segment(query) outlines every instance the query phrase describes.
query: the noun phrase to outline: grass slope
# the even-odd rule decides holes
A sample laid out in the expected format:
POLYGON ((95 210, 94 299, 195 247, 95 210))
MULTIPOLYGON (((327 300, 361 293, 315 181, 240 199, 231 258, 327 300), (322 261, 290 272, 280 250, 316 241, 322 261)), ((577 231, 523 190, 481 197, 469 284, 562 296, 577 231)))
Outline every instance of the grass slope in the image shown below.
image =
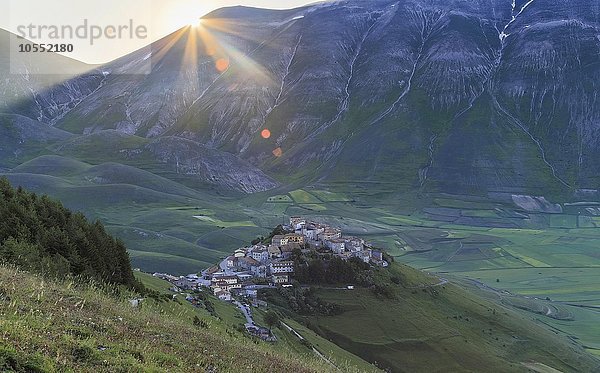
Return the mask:
POLYGON ((329 366, 310 358, 294 356, 288 351, 282 350, 260 343, 256 344, 237 333, 223 333, 222 327, 210 323, 208 328, 196 328, 186 315, 177 315, 160 310, 150 304, 139 309, 130 307, 127 295, 108 295, 91 285, 75 285, 71 282, 46 281, 39 277, 13 269, 0 266, 0 336, 0 370, 24 372, 84 371, 136 371, 159 372, 164 371, 181 372, 215 370, 221 372, 235 372, 245 370, 269 372, 276 371, 322 372, 331 370, 329 366))
POLYGON ((376 275, 383 283, 391 283, 390 276, 401 278, 401 285, 394 286, 394 299, 377 296, 369 289, 343 290, 321 289, 316 293, 323 299, 341 305, 345 312, 335 316, 295 317, 322 336, 368 361, 376 362, 379 367, 401 372, 456 372, 479 371, 484 365, 487 371, 502 372, 515 372, 526 371, 524 364, 543 364, 562 371, 592 371, 600 367, 600 361, 596 360, 577 344, 548 330, 546 326, 533 320, 530 315, 473 294, 452 283, 440 284, 441 280, 426 275, 403 265, 393 264, 390 271, 382 270, 376 275))

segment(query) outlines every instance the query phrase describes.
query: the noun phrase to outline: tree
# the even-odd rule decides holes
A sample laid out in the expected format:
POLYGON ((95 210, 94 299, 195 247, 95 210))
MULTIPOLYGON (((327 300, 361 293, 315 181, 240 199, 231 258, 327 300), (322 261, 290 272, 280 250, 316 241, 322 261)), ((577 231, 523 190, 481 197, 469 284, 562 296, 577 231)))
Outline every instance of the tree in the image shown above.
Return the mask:
POLYGON ((274 327, 279 325, 280 321, 278 314, 273 311, 268 311, 265 315, 264 320, 268 327, 270 332, 273 327, 274 327))
POLYGON ((25 269, 43 273, 47 275, 61 277, 67 275, 82 276, 103 282, 122 285, 139 290, 144 286, 135 279, 125 245, 108 234, 100 222, 90 223, 81 213, 72 213, 59 203, 46 196, 38 196, 21 188, 13 189, 6 178, 0 178, 0 261, 7 261, 25 269))

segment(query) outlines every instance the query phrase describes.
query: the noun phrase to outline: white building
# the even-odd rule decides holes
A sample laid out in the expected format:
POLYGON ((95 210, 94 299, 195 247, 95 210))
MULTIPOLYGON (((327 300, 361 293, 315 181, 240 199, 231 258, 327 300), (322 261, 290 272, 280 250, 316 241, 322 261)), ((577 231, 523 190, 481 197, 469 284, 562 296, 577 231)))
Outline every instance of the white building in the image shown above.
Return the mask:
POLYGON ((270 268, 271 274, 289 273, 293 273, 294 271, 294 262, 292 261, 281 261, 277 262, 273 262, 270 264, 270 268))
POLYGON ((346 244, 345 246, 347 251, 355 252, 362 251, 364 248, 365 242, 363 239, 356 237, 344 237, 346 244))
POLYGON ((300 233, 309 239, 315 241, 319 239, 319 234, 323 233, 325 230, 325 226, 312 224, 308 224, 303 226, 300 233))
POLYGON ((332 250, 335 254, 340 254, 344 252, 346 248, 345 247, 346 241, 342 239, 338 238, 327 241, 325 241, 326 246, 332 250))
POLYGON ((251 257, 255 260, 262 263, 266 262, 269 258, 269 254, 267 249, 265 247, 261 247, 252 250, 251 257))
POLYGON ((229 292, 220 289, 215 291, 214 295, 218 297, 220 300, 225 301, 231 301, 231 295, 229 292))
POLYGON ((285 245, 287 244, 289 240, 286 236, 282 235, 275 235, 272 239, 272 245, 280 247, 280 246, 285 245))
POLYGON ((182 289, 196 289, 198 286, 198 280, 186 278, 187 277, 181 277, 176 281, 173 283, 178 287, 182 289))
POLYGON ((237 267, 237 258, 234 256, 230 256, 226 258, 226 267, 230 269, 235 267, 236 265, 237 267))
POLYGON ((341 238, 341 230, 333 228, 328 228, 318 235, 318 238, 323 242, 335 239, 341 238))
POLYGON ((301 227, 306 224, 306 220, 304 218, 300 217, 290 217, 290 226, 296 231, 303 228, 301 227))
POLYGON ((246 256, 246 250, 241 248, 236 250, 235 249, 234 256, 237 258, 241 258, 246 256))
POLYGON ((289 283, 289 275, 287 274, 274 274, 272 277, 273 284, 285 284, 289 283))

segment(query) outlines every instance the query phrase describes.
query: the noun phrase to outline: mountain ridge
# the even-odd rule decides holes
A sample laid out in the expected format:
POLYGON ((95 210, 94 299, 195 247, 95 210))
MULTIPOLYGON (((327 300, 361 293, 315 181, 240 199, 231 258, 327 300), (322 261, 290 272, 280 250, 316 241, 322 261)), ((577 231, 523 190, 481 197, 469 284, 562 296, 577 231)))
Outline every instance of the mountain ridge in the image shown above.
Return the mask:
POLYGON ((233 7, 209 13, 200 29, 184 28, 150 45, 153 54, 144 56, 139 51, 106 65, 124 75, 111 78, 55 122, 57 127, 82 134, 110 129, 147 138, 178 136, 233 154, 285 184, 290 177, 309 183, 362 179, 380 183, 387 179, 405 180, 401 190, 493 195, 510 193, 543 195, 571 200, 578 189, 598 189, 598 182, 592 160, 596 151, 595 124, 599 118, 593 94, 599 56, 589 52, 599 48, 598 7, 586 0, 577 0, 576 4, 538 0, 512 4, 508 1, 445 2, 431 1, 349 1, 278 11, 233 7), (147 76, 127 76, 127 69, 150 57, 155 69, 147 76), (219 58, 228 61, 225 71, 218 71, 214 64, 219 58), (260 138, 263 127, 270 130, 271 138, 260 138))

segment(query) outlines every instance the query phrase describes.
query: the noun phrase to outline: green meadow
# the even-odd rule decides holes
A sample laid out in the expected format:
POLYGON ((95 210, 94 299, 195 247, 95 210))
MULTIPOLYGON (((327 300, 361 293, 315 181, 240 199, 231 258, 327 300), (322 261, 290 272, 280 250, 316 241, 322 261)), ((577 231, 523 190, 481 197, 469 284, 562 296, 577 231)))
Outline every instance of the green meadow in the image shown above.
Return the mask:
MULTIPOLYGON (((530 312, 556 331, 576 339, 592 352, 600 350, 600 334, 594 325, 600 325, 600 289, 597 280, 600 276, 600 256, 597 251, 600 240, 600 219, 585 212, 586 205, 566 205, 562 214, 526 213, 512 204, 496 202, 480 197, 445 195, 421 196, 393 194, 393 185, 357 181, 305 187, 281 188, 251 195, 220 195, 210 190, 185 186, 165 172, 148 172, 137 167, 97 160, 79 155, 86 162, 59 155, 45 155, 32 158, 4 174, 13 184, 58 198, 69 208, 82 211, 90 218, 101 220, 109 230, 127 244, 134 267, 150 272, 157 271, 179 274, 196 273, 224 258, 236 248, 248 245, 254 238, 267 235, 275 225, 284 223, 295 214, 341 227, 344 233, 363 237, 376 246, 383 248, 398 261, 429 272, 455 278, 477 280, 489 286, 532 298, 550 299, 575 316, 570 320, 558 320, 530 312)), ((530 310, 543 309, 544 305, 532 305, 530 310)))

